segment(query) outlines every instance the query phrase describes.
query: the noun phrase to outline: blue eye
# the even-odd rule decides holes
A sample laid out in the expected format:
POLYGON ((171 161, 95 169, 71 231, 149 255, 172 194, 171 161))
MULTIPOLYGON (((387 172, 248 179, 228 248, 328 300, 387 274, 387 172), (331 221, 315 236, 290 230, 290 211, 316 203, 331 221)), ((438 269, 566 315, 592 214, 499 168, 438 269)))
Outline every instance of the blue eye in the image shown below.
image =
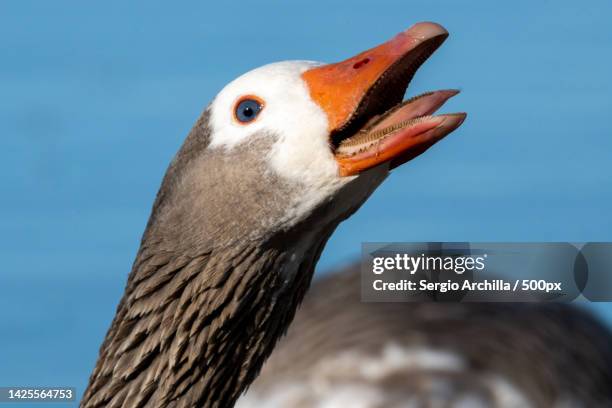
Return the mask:
POLYGON ((238 121, 242 123, 247 123, 253 121, 259 114, 263 107, 262 103, 256 99, 252 98, 245 98, 240 101, 236 106, 235 111, 235 116, 238 121))

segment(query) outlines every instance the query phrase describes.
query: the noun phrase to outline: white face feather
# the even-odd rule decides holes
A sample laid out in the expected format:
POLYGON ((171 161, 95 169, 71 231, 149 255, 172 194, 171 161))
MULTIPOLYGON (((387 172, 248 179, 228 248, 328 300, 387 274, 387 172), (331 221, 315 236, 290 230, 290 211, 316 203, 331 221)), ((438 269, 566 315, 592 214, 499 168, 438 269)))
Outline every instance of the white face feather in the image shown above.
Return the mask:
MULTIPOLYGON (((241 144, 247 143, 259 134, 272 134, 278 139, 265 158, 271 170, 298 188, 301 193, 299 199, 290 204, 285 221, 298 220, 323 201, 332 197, 343 187, 358 178, 363 186, 363 195, 369 195, 373 190, 371 183, 378 185, 386 175, 388 166, 382 166, 375 176, 364 175, 360 176, 344 177, 339 176, 337 163, 329 145, 328 119, 324 111, 311 99, 308 87, 302 77, 302 72, 321 64, 309 61, 287 61, 266 65, 251 71, 239 77, 230 83, 217 95, 211 106, 211 149, 230 149, 241 144), (255 120, 248 123, 240 123, 235 117, 235 108, 240 99, 246 96, 254 96, 263 101, 264 106, 255 120)), ((366 198, 357 193, 354 199, 356 203, 362 201, 366 198)))
POLYGON ((251 71, 239 77, 227 85, 216 97, 211 108, 211 117, 212 133, 211 148, 221 147, 228 148, 247 142, 255 133, 271 133, 279 138, 268 158, 271 166, 280 175, 292 181, 302 181, 326 178, 338 178, 337 164, 330 149, 327 116, 319 106, 312 101, 306 84, 301 76, 305 70, 321 64, 309 61, 286 61, 267 65, 251 71), (239 123, 234 117, 235 104, 244 96, 256 96, 264 102, 264 107, 254 121, 246 124, 239 123))

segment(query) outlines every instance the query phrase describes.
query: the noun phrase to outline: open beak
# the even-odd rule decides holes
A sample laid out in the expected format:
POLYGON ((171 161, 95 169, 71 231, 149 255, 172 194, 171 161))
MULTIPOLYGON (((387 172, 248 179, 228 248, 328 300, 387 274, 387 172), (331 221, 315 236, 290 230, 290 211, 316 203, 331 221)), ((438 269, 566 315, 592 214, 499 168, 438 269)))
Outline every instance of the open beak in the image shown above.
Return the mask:
POLYGON ((305 71, 302 75, 309 88, 311 97, 326 113, 329 125, 330 140, 341 176, 351 176, 385 162, 390 162, 390 167, 394 168, 419 155, 436 142, 460 126, 466 117, 465 113, 433 115, 449 98, 457 94, 457 90, 446 90, 427 93, 402 102, 407 87, 418 68, 442 43, 448 36, 448 32, 440 25, 433 23, 419 23, 386 42, 339 63, 324 65, 305 71))

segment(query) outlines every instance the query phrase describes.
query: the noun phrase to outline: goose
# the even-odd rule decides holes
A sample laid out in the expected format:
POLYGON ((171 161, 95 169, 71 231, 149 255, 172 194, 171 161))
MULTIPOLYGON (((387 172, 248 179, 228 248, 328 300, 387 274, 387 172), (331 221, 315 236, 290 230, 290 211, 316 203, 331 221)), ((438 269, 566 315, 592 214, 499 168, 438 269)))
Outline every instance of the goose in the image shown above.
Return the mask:
POLYGON ((286 335, 279 343, 250 388, 238 401, 235 408, 343 408, 417 408, 432 407, 455 408, 604 408, 612 406, 612 332, 585 309, 562 303, 522 303, 436 302, 428 292, 415 292, 409 302, 361 303, 360 264, 353 264, 331 272, 315 280, 286 335))
POLYGON ((81 407, 231 407, 256 376, 281 335, 285 332, 308 288, 320 253, 338 224, 355 212, 384 180, 389 171, 414 158, 461 125, 466 113, 434 114, 457 90, 434 91, 402 101, 406 89, 417 69, 448 37, 448 32, 439 24, 424 22, 412 26, 386 42, 339 63, 325 64, 308 61, 287 61, 256 68, 226 85, 199 117, 166 172, 157 195, 121 299, 81 401, 81 407))

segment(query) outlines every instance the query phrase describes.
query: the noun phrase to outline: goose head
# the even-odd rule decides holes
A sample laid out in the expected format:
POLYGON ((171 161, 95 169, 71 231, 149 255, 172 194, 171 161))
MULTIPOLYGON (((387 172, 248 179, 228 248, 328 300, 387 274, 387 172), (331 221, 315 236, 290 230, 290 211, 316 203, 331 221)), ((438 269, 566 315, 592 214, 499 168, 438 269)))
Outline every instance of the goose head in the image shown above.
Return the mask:
POLYGON ((213 100, 189 138, 202 141, 188 140, 175 161, 190 169, 189 177, 181 180, 185 190, 174 195, 191 204, 210 206, 201 197, 224 197, 204 212, 216 223, 212 230, 235 230, 224 235, 228 238, 247 235, 257 239, 277 231, 285 231, 316 216, 316 224, 320 226, 337 223, 358 208, 384 179, 390 170, 417 156, 458 127, 466 117, 464 113, 434 115, 435 110, 459 91, 449 90, 430 92, 402 102, 405 91, 419 66, 441 45, 448 35, 444 28, 435 23, 419 23, 382 44, 338 63, 326 64, 309 61, 288 61, 270 64, 250 71, 225 86, 213 100), (239 234, 231 225, 242 228, 239 234))

